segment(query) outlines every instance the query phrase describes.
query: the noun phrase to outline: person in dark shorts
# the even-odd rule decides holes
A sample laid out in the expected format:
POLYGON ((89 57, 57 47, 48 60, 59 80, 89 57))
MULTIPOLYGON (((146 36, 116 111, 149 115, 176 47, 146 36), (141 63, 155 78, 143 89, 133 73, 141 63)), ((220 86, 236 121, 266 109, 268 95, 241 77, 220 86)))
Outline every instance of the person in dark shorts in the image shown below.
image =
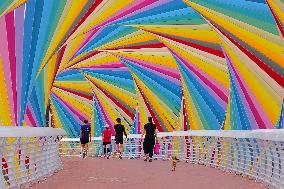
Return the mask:
POLYGON ((155 142, 155 137, 157 140, 157 129, 155 124, 153 123, 152 118, 153 117, 148 117, 148 123, 144 125, 144 128, 142 132, 142 139, 145 133, 146 134, 145 137, 143 145, 143 149, 145 153, 146 157, 144 161, 147 161, 149 158, 149 162, 152 162, 153 153, 155 142))
POLYGON ((123 133, 125 136, 127 140, 127 136, 124 125, 121 124, 121 120, 122 119, 118 118, 116 119, 117 123, 118 124, 114 125, 115 133, 116 131, 115 137, 115 141, 116 145, 117 153, 119 153, 119 158, 122 159, 121 152, 122 152, 123 142, 123 133))
POLYGON ((102 133, 103 140, 104 152, 104 157, 108 159, 109 159, 110 155, 110 151, 111 137, 111 130, 109 129, 109 125, 107 124, 105 125, 105 129, 102 133))
POLYGON ((84 124, 81 125, 80 140, 82 148, 82 157, 85 158, 87 157, 88 149, 88 144, 91 140, 91 128, 89 122, 88 124, 88 120, 84 120, 84 124))

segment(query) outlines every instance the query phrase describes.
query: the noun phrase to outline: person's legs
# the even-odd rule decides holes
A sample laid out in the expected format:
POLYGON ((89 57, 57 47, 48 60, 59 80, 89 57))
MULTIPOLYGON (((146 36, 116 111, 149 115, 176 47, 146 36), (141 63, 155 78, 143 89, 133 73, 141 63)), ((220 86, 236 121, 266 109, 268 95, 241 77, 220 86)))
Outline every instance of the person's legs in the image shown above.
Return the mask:
POLYGON ((107 159, 109 159, 110 153, 110 144, 106 144, 105 148, 106 146, 106 153, 107 159))
POLYGON ((120 151, 120 143, 119 145, 120 142, 118 137, 115 138, 116 148, 116 153, 118 153, 119 155, 120 151))
POLYGON ((88 149, 88 143, 86 143, 85 147, 86 155, 87 157, 88 151, 89 147, 88 149))
POLYGON ((119 158, 122 159, 123 143, 124 142, 120 141, 121 143, 119 145, 119 158))
POLYGON ((121 155, 122 151, 122 146, 123 148, 122 144, 123 146, 123 138, 117 137, 116 139, 115 137, 116 144, 116 148, 118 155, 119 153, 119 158, 122 159, 121 155))
POLYGON ((144 152, 146 157, 145 157, 144 161, 147 161, 149 157, 149 144, 148 140, 144 140, 143 147, 144 152))
POLYGON ((81 144, 82 148, 82 157, 85 158, 86 154, 86 146, 85 148, 86 144, 84 143, 81 144))
POLYGON ((84 144, 81 143, 81 153, 83 156, 84 150, 84 144))
POLYGON ((116 143, 116 149, 117 153, 120 153, 120 147, 119 143, 116 143))
POLYGON ((107 147, 105 146, 108 146, 104 143, 103 142, 104 150, 104 157, 106 157, 107 151, 107 147))
POLYGON ((152 161, 153 153, 155 142, 155 140, 151 140, 150 142, 149 140, 149 154, 150 160, 148 161, 152 161))

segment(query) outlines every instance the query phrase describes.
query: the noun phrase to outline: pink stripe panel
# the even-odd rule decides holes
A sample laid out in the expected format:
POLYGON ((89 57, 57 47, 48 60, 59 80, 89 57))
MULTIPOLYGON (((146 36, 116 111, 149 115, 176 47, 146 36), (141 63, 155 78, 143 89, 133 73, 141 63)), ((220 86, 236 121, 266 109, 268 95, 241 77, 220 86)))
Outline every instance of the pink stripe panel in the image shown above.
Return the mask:
POLYGON ((12 87, 12 83, 10 69, 10 63, 8 53, 8 43, 6 34, 7 34, 6 28, 5 17, 1 17, 0 20, 0 39, 1 43, 0 48, 0 56, 2 57, 3 63, 3 68, 5 80, 6 87, 8 94, 8 100, 10 108, 10 114, 12 118, 12 124, 14 125, 16 124, 15 120, 15 116, 12 112, 12 111, 14 107, 12 87))
POLYGON ((275 127, 273 125, 272 123, 264 112, 262 108, 257 100, 251 92, 240 73, 236 70, 231 61, 229 61, 230 65, 231 65, 232 69, 236 75, 237 79, 240 84, 240 86, 250 107, 249 109, 253 112, 255 118, 260 128, 267 128, 271 129, 275 127))
POLYGON ((8 43, 9 57, 10 63, 10 67, 12 84, 12 88, 13 94, 12 92, 13 97, 14 109, 15 120, 15 124, 18 125, 17 112, 17 99, 16 80, 16 66, 15 47, 15 37, 14 18, 14 11, 11 12, 5 16, 7 32, 8 43))

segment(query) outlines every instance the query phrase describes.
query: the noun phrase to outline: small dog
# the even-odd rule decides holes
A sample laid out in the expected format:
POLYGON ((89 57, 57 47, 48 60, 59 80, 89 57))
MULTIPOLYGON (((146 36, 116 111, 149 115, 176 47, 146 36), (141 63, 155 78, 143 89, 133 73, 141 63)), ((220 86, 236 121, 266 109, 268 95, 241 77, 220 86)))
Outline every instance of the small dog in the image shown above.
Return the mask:
POLYGON ((175 171, 176 169, 176 167, 178 159, 176 156, 173 156, 172 159, 172 171, 175 171))

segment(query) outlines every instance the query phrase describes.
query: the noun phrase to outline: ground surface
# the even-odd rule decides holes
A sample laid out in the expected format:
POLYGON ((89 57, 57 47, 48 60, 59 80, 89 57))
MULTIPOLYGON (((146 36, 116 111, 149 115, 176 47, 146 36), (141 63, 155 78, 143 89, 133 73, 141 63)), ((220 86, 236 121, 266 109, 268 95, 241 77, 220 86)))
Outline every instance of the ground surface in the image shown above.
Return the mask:
POLYGON ((195 165, 183 162, 177 163, 177 172, 171 172, 170 161, 162 161, 144 162, 143 160, 113 159, 108 160, 100 158, 90 158, 84 159, 77 157, 72 157, 68 158, 63 158, 64 169, 38 184, 34 184, 30 189, 111 189, 151 189, 187 189, 185 188, 194 189, 258 189, 267 188, 260 184, 246 178, 232 174, 224 172, 220 170, 199 165, 195 165))

